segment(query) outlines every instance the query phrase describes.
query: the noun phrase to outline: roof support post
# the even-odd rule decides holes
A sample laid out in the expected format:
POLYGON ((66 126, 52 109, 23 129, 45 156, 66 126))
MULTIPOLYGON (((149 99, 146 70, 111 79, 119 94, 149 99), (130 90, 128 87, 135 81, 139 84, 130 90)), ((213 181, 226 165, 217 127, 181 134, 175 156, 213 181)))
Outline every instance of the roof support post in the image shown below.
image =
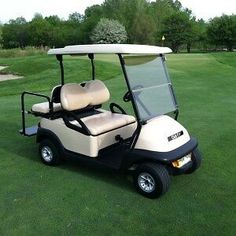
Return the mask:
POLYGON ((92 69, 92 80, 95 80, 95 71, 94 58, 94 54, 93 53, 89 53, 88 56, 91 61, 92 69))
POLYGON ((61 76, 61 85, 64 85, 64 71, 63 60, 63 56, 61 54, 57 54, 56 57, 60 64, 61 76))

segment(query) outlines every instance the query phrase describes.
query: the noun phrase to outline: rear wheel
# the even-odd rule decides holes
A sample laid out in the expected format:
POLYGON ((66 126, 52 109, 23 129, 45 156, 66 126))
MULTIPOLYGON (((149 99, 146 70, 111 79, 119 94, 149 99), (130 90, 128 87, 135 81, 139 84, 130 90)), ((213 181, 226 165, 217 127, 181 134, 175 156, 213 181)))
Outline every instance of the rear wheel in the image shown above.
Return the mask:
POLYGON ((42 162, 47 165, 55 165, 59 164, 61 160, 58 149, 56 148, 55 144, 51 141, 47 139, 42 141, 41 140, 39 147, 39 152, 42 162))
POLYGON ((170 183, 170 179, 169 174, 165 167, 161 165, 154 163, 145 163, 143 164, 139 165, 134 174, 134 183, 137 191, 141 194, 149 198, 157 198, 159 197, 168 191, 170 183))
POLYGON ((196 148, 197 149, 193 150, 191 156, 192 164, 191 168, 186 171, 185 174, 190 174, 194 172, 199 168, 201 164, 202 158, 200 151, 196 148))

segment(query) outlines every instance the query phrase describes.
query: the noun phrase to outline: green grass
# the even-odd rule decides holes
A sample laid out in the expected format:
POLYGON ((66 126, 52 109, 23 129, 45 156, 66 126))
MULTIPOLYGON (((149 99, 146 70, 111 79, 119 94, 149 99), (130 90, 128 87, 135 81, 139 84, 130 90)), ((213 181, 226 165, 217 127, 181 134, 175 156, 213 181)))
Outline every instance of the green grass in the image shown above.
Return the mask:
MULTIPOLYGON (((37 152, 37 146, 34 138, 23 138, 17 132, 20 128, 20 93, 24 90, 49 93, 49 88, 59 83, 59 75, 58 64, 54 58, 43 55, 9 58, 0 58, 0 64, 11 65, 7 70, 24 76, 24 79, 4 82, 0 82, 0 102, 1 106, 0 127, 0 235, 192 235, 236 235, 235 204, 235 165, 236 105, 235 53, 215 53, 213 54, 195 54, 169 55, 167 60, 180 108, 180 115, 179 120, 189 131, 192 135, 198 138, 200 147, 204 157, 201 169, 194 174, 171 177, 172 182, 169 192, 159 200, 149 200, 136 193, 133 187, 130 177, 123 176, 109 171, 91 168, 80 163, 69 161, 58 167, 49 167, 41 164, 37 152)), ((96 62, 99 73, 99 78, 105 80, 112 94, 112 100, 120 98, 125 90, 123 82, 120 78, 120 70, 114 58, 108 57, 106 62, 106 57, 98 57, 101 61, 96 62)), ((66 81, 82 81, 91 78, 87 60, 72 58, 65 58, 66 81)))

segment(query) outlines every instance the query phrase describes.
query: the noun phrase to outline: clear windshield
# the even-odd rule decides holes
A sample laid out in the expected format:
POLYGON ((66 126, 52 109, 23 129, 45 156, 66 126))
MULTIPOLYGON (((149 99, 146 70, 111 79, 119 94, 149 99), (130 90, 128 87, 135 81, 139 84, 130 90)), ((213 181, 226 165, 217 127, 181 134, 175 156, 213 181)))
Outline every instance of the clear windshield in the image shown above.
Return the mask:
POLYGON ((143 121, 145 121, 156 116, 157 116, 175 111, 177 106, 175 100, 170 80, 169 80, 165 65, 165 64, 162 58, 158 56, 124 56, 125 66, 128 78, 134 98, 137 109, 139 114, 139 118, 143 121))

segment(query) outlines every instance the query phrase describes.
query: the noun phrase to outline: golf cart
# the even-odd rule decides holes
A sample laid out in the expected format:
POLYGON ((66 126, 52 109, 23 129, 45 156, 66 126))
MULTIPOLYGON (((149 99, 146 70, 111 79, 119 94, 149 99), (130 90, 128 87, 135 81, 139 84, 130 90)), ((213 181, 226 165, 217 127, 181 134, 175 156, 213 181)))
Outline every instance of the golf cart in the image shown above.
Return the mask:
POLYGON ((42 162, 48 165, 55 165, 60 163, 62 159, 73 157, 84 161, 88 161, 114 169, 133 173, 134 184, 138 192, 147 197, 154 198, 161 196, 168 190, 170 183, 170 175, 184 174, 190 174, 199 168, 201 161, 201 156, 197 148, 198 144, 195 138, 191 137, 183 126, 177 122, 178 114, 178 107, 172 86, 165 63, 165 54, 171 53, 171 48, 142 45, 116 44, 100 44, 98 45, 78 45, 49 50, 48 55, 55 55, 60 64, 61 74, 61 83, 52 89, 51 96, 28 92, 23 92, 21 97, 22 113, 22 126, 21 135, 30 136, 36 135, 36 140, 39 145, 39 152, 42 162), (123 97, 123 101, 132 104, 134 116, 129 114, 118 104, 111 103, 108 111, 101 106, 110 99, 110 93, 103 81, 96 79, 96 75, 94 59, 97 54, 114 54, 118 56, 123 73, 127 91, 123 97), (64 78, 63 55, 80 56, 85 55, 90 59, 92 71, 91 80, 78 83, 65 83, 64 78), (32 106, 31 110, 27 111, 25 107, 25 99, 29 96, 43 97, 47 102, 37 103, 32 106), (31 114, 41 119, 37 126, 26 127, 26 114, 31 114))

